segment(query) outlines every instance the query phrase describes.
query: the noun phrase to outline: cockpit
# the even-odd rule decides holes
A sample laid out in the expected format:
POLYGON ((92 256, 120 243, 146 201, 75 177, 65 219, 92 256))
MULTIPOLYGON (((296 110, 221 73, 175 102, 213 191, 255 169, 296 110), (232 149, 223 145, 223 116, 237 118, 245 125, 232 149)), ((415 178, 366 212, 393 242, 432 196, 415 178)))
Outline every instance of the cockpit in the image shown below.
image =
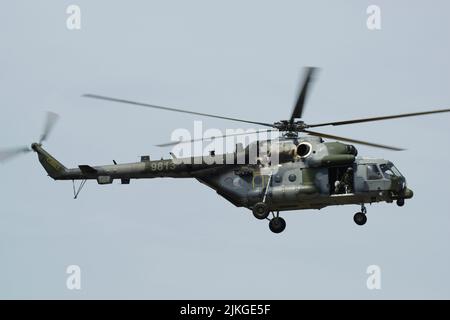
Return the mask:
POLYGON ((379 192, 388 192, 393 200, 397 200, 397 204, 401 207, 404 203, 404 199, 408 199, 413 197, 413 192, 407 187, 405 178, 392 162, 381 159, 359 159, 357 169, 358 167, 357 175, 355 182, 355 189, 358 190, 379 192), (360 183, 361 180, 357 177, 362 177, 364 182, 360 183))
POLYGON ((387 162, 389 163, 381 164, 380 163, 380 168, 384 177, 387 179, 391 179, 395 177, 403 177, 403 176, 400 172, 394 165, 392 162, 387 162))
POLYGON ((377 163, 368 164, 366 165, 367 171, 367 179, 370 180, 386 179, 390 180, 397 179, 401 178, 402 180, 404 178, 400 171, 396 168, 392 162, 386 162, 388 163, 383 163, 375 164, 377 163))

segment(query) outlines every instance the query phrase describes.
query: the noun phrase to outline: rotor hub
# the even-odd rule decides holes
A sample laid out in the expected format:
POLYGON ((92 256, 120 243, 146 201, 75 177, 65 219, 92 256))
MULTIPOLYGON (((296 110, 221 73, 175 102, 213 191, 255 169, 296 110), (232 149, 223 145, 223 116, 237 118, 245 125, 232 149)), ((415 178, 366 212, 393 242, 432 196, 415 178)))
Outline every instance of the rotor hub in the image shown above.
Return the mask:
POLYGON ((291 132, 301 132, 305 129, 308 128, 308 125, 304 123, 305 122, 300 120, 293 122, 292 122, 288 120, 280 120, 282 121, 275 122, 272 126, 280 131, 291 132))
POLYGON ((38 143, 34 142, 36 143, 32 143, 31 145, 31 149, 34 151, 37 151, 37 148, 42 146, 42 144, 38 143))

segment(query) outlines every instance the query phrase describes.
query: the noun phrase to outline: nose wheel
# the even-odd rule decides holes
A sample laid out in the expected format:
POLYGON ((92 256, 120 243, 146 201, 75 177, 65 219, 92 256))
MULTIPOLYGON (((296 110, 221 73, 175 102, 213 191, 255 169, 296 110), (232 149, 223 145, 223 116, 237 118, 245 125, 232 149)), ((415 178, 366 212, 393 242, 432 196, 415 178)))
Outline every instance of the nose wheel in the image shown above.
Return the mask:
POLYGON ((361 206, 361 212, 356 212, 353 218, 354 222, 358 225, 362 226, 363 225, 367 222, 367 215, 366 217, 367 210, 363 203, 361 206))
POLYGON ((285 230, 286 226, 286 222, 283 218, 279 216, 279 212, 277 210, 276 216, 272 211, 272 219, 270 219, 269 225, 269 229, 274 233, 280 233, 285 230))

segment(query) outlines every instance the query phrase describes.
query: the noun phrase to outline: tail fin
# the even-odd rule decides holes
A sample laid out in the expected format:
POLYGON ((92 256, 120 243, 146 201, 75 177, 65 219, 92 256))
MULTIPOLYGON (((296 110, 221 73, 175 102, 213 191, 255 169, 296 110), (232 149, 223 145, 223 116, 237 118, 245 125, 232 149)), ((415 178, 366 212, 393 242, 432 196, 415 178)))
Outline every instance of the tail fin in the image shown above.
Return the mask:
POLYGON ((66 174, 67 168, 58 161, 46 151, 42 148, 41 144, 35 143, 33 143, 31 147, 38 155, 38 158, 40 162, 48 174, 48 175, 54 179, 56 179, 62 176, 63 176, 65 172, 66 174))

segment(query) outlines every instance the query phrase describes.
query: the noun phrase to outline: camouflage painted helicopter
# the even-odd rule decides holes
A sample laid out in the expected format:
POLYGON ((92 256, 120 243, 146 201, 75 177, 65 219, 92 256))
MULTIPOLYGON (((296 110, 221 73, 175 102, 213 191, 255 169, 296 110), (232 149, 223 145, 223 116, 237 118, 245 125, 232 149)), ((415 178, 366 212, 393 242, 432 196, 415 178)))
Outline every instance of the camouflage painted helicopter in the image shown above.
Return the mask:
MULTIPOLYGON (((361 210, 354 215, 354 222, 359 225, 364 225, 367 221, 365 204, 385 201, 389 203, 396 201, 398 206, 403 206, 406 199, 412 198, 414 192, 406 186, 406 179, 394 165, 388 160, 357 157, 357 150, 353 145, 340 142, 325 142, 322 138, 328 138, 358 144, 398 151, 403 149, 394 147, 331 135, 310 130, 317 127, 346 125, 358 123, 449 112, 447 109, 315 124, 308 124, 301 120, 308 89, 316 68, 308 68, 290 119, 272 123, 258 122, 166 107, 90 94, 84 95, 85 97, 195 115, 235 121, 273 128, 265 131, 280 131, 283 135, 278 139, 252 142, 245 148, 239 143, 232 153, 216 154, 212 151, 208 158, 170 159, 150 160, 150 156, 142 156, 140 162, 99 166, 83 165, 71 169, 67 168, 43 149, 42 145, 56 122, 57 116, 53 113, 48 113, 45 127, 39 142, 33 143, 30 148, 24 147, 0 151, 0 161, 31 150, 37 153, 40 162, 50 177, 57 180, 82 180, 76 191, 74 183, 74 197, 76 198, 87 180, 95 179, 100 184, 111 184, 116 178, 123 184, 129 184, 131 179, 166 177, 179 178, 194 178, 208 186, 236 206, 251 209, 256 219, 268 219, 271 232, 280 233, 286 228, 285 220, 279 216, 279 211, 309 209, 319 209, 334 205, 360 205, 361 210), (271 162, 271 152, 263 159, 260 153, 263 147, 267 150, 277 150, 277 164, 271 162), (230 165, 224 158, 245 159, 241 162, 235 161, 230 165)), ((159 145, 164 146, 197 141, 193 139, 188 141, 177 141, 159 145)))

